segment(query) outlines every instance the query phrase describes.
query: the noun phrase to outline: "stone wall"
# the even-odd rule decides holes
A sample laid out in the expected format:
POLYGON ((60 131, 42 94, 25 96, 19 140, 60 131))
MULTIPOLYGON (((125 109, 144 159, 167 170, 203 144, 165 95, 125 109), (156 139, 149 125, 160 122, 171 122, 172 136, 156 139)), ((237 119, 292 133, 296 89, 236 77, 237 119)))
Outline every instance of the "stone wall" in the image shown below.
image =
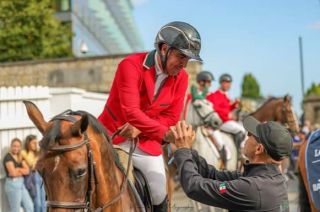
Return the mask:
POLYGON ((305 120, 310 120, 312 124, 320 124, 320 96, 312 95, 307 97, 306 97, 303 102, 304 114, 306 115, 304 116, 305 120))
MULTIPOLYGON (((26 86, 33 85, 37 86, 62 87, 75 87, 84 89, 89 91, 100 92, 107 92, 110 90, 115 71, 118 64, 125 55, 115 55, 113 56, 105 56, 82 58, 61 59, 37 61, 33 61, 9 63, 4 63, 0 64, 0 86, 26 86)), ((190 61, 187 67, 187 69, 190 74, 190 81, 194 80, 197 73, 201 70, 202 64, 194 61, 190 61)))

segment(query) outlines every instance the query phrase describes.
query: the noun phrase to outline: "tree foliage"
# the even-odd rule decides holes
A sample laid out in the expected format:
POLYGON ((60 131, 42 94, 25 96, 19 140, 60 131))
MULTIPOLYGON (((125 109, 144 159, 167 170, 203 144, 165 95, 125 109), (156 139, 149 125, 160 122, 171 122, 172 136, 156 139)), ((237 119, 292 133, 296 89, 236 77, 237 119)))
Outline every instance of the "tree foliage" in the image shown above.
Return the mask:
POLYGON ((320 82, 319 84, 313 83, 312 83, 311 87, 308 89, 305 95, 306 96, 315 95, 320 96, 320 82))
POLYGON ((0 5, 0 62, 28 60, 64 57, 72 55, 71 42, 71 29, 70 24, 62 25, 54 15, 55 11, 52 7, 52 0, 1 0, 0 5))
POLYGON ((261 98, 260 89, 260 87, 257 81, 253 75, 249 73, 244 76, 242 84, 242 92, 241 96, 247 98, 256 99, 261 98))

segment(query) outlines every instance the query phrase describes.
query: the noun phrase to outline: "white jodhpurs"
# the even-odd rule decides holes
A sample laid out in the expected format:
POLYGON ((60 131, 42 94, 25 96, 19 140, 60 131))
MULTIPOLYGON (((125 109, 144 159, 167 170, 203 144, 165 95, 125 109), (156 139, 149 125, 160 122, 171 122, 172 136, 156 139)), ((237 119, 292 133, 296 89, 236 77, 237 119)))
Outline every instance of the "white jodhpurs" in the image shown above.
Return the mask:
MULTIPOLYGON (((150 187, 153 205, 157 205, 161 204, 164 200, 167 194, 166 185, 166 176, 164 162, 162 155, 157 156, 153 156, 146 153, 142 151, 137 147, 133 154, 132 158, 133 166, 139 169, 144 174, 148 181, 149 187, 150 187)), ((125 151, 129 152, 130 146, 130 141, 126 141, 119 144, 125 151)))
POLYGON ((233 120, 230 120, 222 124, 220 128, 221 130, 235 134, 239 133, 240 132, 245 133, 245 130, 243 126, 239 123, 233 120))

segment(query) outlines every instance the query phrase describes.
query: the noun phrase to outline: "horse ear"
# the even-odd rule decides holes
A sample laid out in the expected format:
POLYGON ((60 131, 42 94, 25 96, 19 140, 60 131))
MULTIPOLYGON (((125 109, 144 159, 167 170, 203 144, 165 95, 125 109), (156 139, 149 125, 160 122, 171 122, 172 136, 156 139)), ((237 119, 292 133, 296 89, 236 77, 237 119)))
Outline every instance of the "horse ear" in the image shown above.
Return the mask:
POLYGON ((25 104, 27 111, 29 117, 34 124, 41 133, 41 134, 45 134, 44 133, 48 127, 49 126, 48 122, 45 121, 43 116, 41 112, 38 108, 34 103, 30 101, 25 101, 24 99, 23 103, 25 104))
POLYGON ((288 94, 284 96, 284 101, 287 102, 291 102, 291 96, 288 94))
POLYGON ((80 119, 73 124, 71 128, 72 135, 75 136, 79 136, 84 132, 86 131, 89 123, 88 117, 85 113, 84 115, 82 115, 81 119, 80 119))

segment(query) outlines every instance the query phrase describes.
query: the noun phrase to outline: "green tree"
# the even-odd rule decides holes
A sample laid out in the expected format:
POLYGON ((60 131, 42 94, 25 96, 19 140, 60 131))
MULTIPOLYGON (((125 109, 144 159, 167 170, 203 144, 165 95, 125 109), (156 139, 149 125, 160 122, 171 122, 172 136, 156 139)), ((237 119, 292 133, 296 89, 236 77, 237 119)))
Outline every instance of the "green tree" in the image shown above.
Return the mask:
POLYGON ((312 83, 311 87, 308 89, 305 95, 306 96, 315 95, 320 96, 320 82, 319 84, 313 83, 312 83))
POLYGON ((249 73, 250 74, 245 74, 244 79, 243 77, 242 88, 242 92, 241 96, 247 98, 256 99, 261 98, 260 92, 260 88, 258 83, 254 76, 253 75, 249 73))
POLYGON ((71 42, 71 29, 70 24, 62 24, 54 15, 53 5, 51 0, 0 0, 0 62, 28 60, 65 57, 72 55, 71 42))

